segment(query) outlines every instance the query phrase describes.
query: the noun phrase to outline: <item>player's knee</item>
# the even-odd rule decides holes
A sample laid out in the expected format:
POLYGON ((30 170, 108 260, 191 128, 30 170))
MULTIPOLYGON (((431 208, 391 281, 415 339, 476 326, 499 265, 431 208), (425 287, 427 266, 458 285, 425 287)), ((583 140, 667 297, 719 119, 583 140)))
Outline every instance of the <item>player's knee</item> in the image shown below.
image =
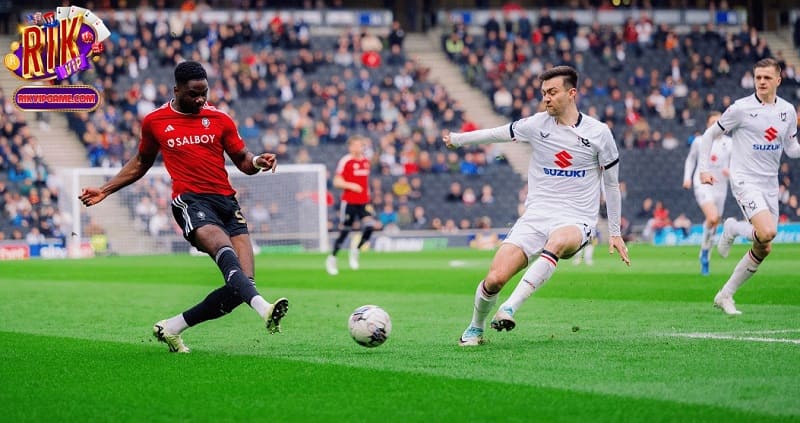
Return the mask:
POLYGON ((507 282, 511 276, 506 275, 505 272, 500 271, 492 269, 488 273, 484 281, 487 290, 493 293, 499 292, 507 282))
POLYGON ((776 229, 771 228, 763 230, 757 231, 756 230, 755 234, 757 242, 764 244, 768 244, 776 237, 777 233, 776 229))
POLYGON ((715 217, 710 217, 706 218, 706 226, 712 228, 717 226, 720 222, 720 217, 718 216, 713 216, 715 217))

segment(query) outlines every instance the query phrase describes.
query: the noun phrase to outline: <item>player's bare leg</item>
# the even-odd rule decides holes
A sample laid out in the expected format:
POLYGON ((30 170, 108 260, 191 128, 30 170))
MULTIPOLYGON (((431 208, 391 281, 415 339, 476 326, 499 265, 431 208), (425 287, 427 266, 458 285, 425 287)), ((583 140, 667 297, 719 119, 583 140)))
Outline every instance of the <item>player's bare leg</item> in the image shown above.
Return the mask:
POLYGON ((577 226, 570 225, 558 228, 552 231, 541 254, 528 269, 508 299, 500 306, 491 323, 492 328, 499 331, 505 330, 510 331, 517 325, 513 316, 525 301, 551 277, 556 268, 560 257, 571 257, 578 251, 583 240, 583 235, 577 226))
POLYGON ((487 317, 495 305, 499 293, 508 280, 528 264, 527 258, 521 248, 509 243, 503 243, 496 253, 485 279, 480 282, 476 290, 472 320, 460 338, 459 345, 464 346, 475 346, 483 343, 483 336, 487 317))
POLYGON ((713 243, 713 238, 720 220, 720 216, 716 206, 712 201, 702 204, 701 209, 705 217, 705 220, 703 226, 703 236, 701 246, 700 256, 701 274, 705 276, 709 275, 710 271, 710 250, 713 243))

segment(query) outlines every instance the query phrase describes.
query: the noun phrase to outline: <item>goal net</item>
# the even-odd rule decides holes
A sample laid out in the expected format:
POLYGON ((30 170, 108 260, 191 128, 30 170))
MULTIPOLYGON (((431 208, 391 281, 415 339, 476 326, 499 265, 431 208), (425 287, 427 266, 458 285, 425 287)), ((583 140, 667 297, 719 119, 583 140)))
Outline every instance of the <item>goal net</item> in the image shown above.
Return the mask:
MULTIPOLYGON (((88 186, 99 187, 117 173, 120 169, 92 168, 78 168, 63 170, 60 174, 64 177, 59 207, 71 214, 70 227, 62 228, 67 237, 69 256, 74 257, 86 255, 87 245, 96 254, 145 255, 189 252, 193 250, 172 217, 171 204, 171 180, 165 168, 154 166, 138 181, 108 197, 101 204, 86 208, 78 200, 81 189, 88 186)), ((326 170, 322 164, 281 165, 275 174, 269 172, 252 176, 243 174, 233 166, 226 168, 247 222, 255 253, 272 250, 295 251, 324 251, 328 246, 326 170)))

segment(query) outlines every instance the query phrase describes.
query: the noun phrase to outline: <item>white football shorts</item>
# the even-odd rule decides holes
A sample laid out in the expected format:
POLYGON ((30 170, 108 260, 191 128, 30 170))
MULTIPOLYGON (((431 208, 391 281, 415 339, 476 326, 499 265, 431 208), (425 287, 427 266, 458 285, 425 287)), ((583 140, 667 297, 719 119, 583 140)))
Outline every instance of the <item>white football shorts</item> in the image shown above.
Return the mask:
POLYGON ((724 216, 724 207, 727 196, 728 189, 727 188, 728 183, 716 183, 715 185, 701 184, 694 184, 694 193, 697 203, 701 208, 704 204, 711 203, 715 205, 720 216, 724 216))
POLYGON ((741 210, 748 221, 755 215, 761 211, 766 210, 770 212, 777 224, 779 216, 779 208, 778 189, 774 186, 767 189, 754 184, 745 182, 740 184, 731 184, 733 194, 741 210))
POLYGON ((538 258, 545 246, 551 232, 559 228, 567 226, 573 226, 580 230, 582 235, 581 246, 574 253, 567 257, 560 257, 560 259, 567 259, 571 257, 591 241, 596 231, 594 227, 584 223, 573 223, 561 222, 550 220, 545 221, 529 219, 523 217, 518 219, 507 235, 503 242, 514 245, 522 249, 528 260, 528 263, 538 258))

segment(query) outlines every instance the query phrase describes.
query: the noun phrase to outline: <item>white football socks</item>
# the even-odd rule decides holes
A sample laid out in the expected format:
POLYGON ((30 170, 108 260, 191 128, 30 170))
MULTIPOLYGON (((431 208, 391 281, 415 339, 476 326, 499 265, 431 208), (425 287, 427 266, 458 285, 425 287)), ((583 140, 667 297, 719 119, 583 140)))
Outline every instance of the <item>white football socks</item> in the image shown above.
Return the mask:
POLYGON ((752 254, 752 250, 749 250, 738 263, 735 268, 732 274, 721 290, 722 295, 725 296, 732 297, 741 286, 756 273, 761 262, 752 254))
POLYGON ((534 291, 541 287, 552 275, 557 265, 557 258, 553 255, 546 255, 543 253, 527 270, 509 298, 499 307, 502 308, 510 307, 515 313, 524 301, 532 295, 534 291))
POLYGON ((707 222, 704 222, 702 228, 703 228, 701 249, 708 250, 712 247, 713 243, 714 234, 715 230, 712 229, 707 222))
POLYGON ((255 295, 251 300, 249 305, 263 318, 265 317, 268 310, 271 304, 264 299, 261 295, 255 295))
POLYGON ((167 320, 164 328, 168 333, 173 334, 180 334, 189 327, 183 316, 183 313, 181 313, 167 320))
POLYGON ((481 281, 478 285, 475 295, 473 315, 472 320, 470 325, 479 328, 484 329, 486 319, 496 303, 498 297, 498 293, 491 294, 486 291, 485 286, 485 281, 481 281))
POLYGON ((593 264, 593 256, 595 248, 595 244, 594 246, 591 242, 589 244, 584 247, 584 255, 583 253, 584 260, 587 265, 589 265, 593 264))
POLYGON ((749 222, 745 221, 735 221, 730 223, 729 228, 736 236, 741 236, 746 238, 751 241, 753 240, 753 227, 749 222))

